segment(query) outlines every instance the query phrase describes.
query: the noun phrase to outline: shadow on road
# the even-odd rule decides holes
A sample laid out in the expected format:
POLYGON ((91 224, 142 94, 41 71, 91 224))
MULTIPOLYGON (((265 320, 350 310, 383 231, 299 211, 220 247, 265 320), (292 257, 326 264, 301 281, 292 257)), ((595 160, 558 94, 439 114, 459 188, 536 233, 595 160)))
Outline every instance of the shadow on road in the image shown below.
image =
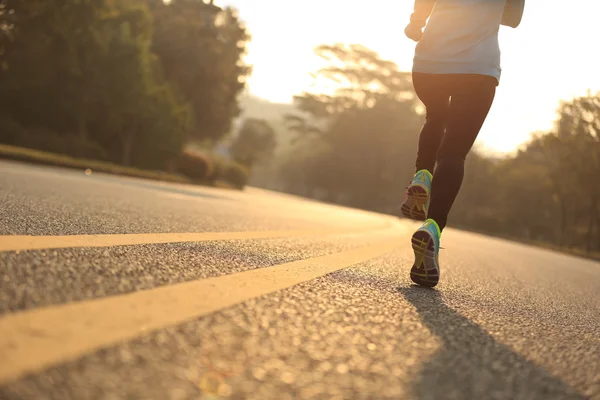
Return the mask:
POLYGON ((442 341, 440 348, 422 368, 413 388, 414 397, 420 399, 531 399, 580 399, 584 398, 572 390, 568 385, 558 378, 551 375, 541 367, 519 355, 508 347, 498 342, 484 330, 446 305, 439 291, 415 286, 398 288, 399 292, 416 308, 425 326, 442 341))

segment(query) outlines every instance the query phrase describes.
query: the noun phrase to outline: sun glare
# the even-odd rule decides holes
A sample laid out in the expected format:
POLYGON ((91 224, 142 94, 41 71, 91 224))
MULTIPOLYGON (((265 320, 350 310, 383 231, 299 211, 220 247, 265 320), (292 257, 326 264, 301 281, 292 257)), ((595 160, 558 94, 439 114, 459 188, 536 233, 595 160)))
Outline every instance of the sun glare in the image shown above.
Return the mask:
MULTIPOLYGON (((494 105, 480 135, 479 142, 481 147, 491 152, 512 152, 521 144, 529 139, 531 132, 551 129, 559 101, 600 89, 600 79, 597 75, 600 63, 588 43, 595 37, 596 17, 600 11, 600 5, 586 0, 573 0, 569 3, 532 0, 527 3, 522 25, 517 29, 501 28, 502 67, 503 74, 494 105)), ((410 70, 415 45, 403 36, 403 29, 412 9, 412 1, 374 0, 367 2, 332 0, 326 2, 315 0, 296 1, 256 0, 251 4, 244 0, 222 0, 220 5, 231 5, 238 8, 253 37, 247 60, 255 67, 249 82, 250 93, 274 102, 291 102, 294 95, 306 91, 331 91, 330 87, 314 82, 310 74, 322 66, 322 61, 312 51, 318 44, 346 43, 361 44, 376 51, 384 58, 394 61, 404 70, 410 70)))

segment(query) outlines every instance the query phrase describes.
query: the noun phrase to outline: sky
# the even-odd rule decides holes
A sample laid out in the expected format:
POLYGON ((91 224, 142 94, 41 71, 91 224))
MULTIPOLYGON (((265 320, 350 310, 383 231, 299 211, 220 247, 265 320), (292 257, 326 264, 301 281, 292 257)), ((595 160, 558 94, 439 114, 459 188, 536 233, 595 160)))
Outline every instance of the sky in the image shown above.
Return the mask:
MULTIPOLYGON (((501 27, 500 44, 502 52, 502 76, 494 104, 480 134, 477 144, 482 150, 492 153, 511 153, 528 140, 532 132, 551 130, 560 101, 600 90, 600 53, 597 49, 600 2, 593 0, 527 0, 525 12, 521 25, 516 29, 501 27)), ((401 69, 410 71, 415 44, 402 34, 412 10, 413 0, 215 0, 218 5, 236 7, 252 36, 248 49, 247 61, 253 65, 253 73, 249 81, 249 91, 253 94, 274 102, 291 102, 293 95, 309 90, 312 81, 309 74, 316 71, 321 65, 320 59, 314 55, 313 49, 320 44, 347 43, 364 45, 378 52, 381 57, 396 62, 401 69)))

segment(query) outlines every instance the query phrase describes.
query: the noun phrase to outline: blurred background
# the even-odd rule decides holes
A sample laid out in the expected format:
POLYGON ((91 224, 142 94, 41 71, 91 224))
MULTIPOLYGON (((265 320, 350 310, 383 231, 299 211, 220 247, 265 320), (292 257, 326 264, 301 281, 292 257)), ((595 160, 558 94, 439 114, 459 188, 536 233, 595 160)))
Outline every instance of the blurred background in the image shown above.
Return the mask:
MULTIPOLYGON (((382 0, 233 0, 229 1, 173 0, 1 0, 0 5, 0 157, 175 181, 241 188, 248 184, 337 204, 394 214, 412 174, 423 109, 413 92, 410 75, 414 44, 402 35, 412 9, 412 1, 382 0)), ((561 2, 528 0, 522 25, 517 29, 501 28, 503 74, 494 106, 468 161, 465 183, 450 217, 451 226, 590 255, 600 254, 600 60, 596 53, 596 21, 600 5, 588 0, 561 2)))

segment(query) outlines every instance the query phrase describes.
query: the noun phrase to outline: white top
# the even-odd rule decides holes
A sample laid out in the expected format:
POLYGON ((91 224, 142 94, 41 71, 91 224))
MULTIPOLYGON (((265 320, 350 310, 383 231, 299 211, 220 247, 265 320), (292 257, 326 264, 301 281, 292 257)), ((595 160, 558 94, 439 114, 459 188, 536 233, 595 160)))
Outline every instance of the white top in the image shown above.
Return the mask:
MULTIPOLYGON (((505 8, 514 7, 515 0, 501 0, 436 0, 421 39, 416 46, 413 67, 413 71, 418 72, 438 74, 450 74, 457 73, 490 75, 500 80, 501 71, 500 62, 500 51, 498 38, 499 28, 505 17, 505 8)), ((518 25, 523 11, 524 1, 520 0, 517 5, 518 25)), ((417 0, 415 6, 417 11, 417 3, 421 0, 417 0)))

